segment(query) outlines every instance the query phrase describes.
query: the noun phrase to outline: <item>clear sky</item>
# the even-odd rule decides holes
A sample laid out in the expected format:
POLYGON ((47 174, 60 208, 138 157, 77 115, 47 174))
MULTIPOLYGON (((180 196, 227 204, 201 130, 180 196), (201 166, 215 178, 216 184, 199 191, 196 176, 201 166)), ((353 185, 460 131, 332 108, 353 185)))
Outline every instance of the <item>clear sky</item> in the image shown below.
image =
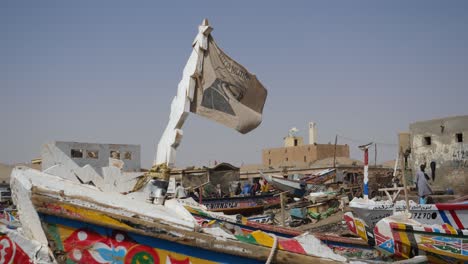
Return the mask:
POLYGON ((195 115, 190 116, 184 128, 184 137, 178 152, 177 165, 206 165, 214 160, 230 162, 237 165, 261 162, 261 148, 280 146, 289 129, 295 125, 306 138, 308 121, 318 122, 318 143, 334 142, 335 133, 340 135, 338 142, 350 144, 353 157, 361 159, 361 154, 355 145, 372 140, 389 144, 378 147, 380 162, 396 157, 397 132, 407 130, 410 122, 468 113, 468 1, 178 1, 6 1, 0 3, 0 162, 12 163, 28 161, 39 156, 41 144, 54 140, 88 142, 141 144, 143 166, 149 167, 154 157, 155 147, 167 122, 170 106, 200 22, 206 17, 214 28, 213 35, 219 46, 228 54, 256 75, 267 88, 269 93, 265 107, 263 124, 246 136, 195 115))

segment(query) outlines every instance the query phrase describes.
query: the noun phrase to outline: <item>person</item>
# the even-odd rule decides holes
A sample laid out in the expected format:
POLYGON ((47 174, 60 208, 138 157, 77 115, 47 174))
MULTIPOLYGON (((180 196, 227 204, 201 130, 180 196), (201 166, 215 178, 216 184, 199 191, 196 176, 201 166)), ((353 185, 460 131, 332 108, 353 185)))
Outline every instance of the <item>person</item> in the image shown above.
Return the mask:
POLYGON ((268 182, 264 179, 262 180, 264 181, 260 182, 264 184, 261 184, 261 193, 263 194, 268 193, 269 189, 268 182))
POLYGON ((183 199, 186 198, 186 194, 185 189, 180 185, 182 184, 178 183, 176 185, 175 194, 175 198, 183 199))
POLYGON ((239 182, 238 181, 237 186, 235 192, 235 194, 236 196, 241 194, 242 190, 241 183, 239 182))
POLYGON ((259 185, 258 181, 254 180, 254 182, 251 188, 250 192, 251 196, 255 196, 258 189, 259 189, 259 185))
POLYGON ((421 204, 426 204, 428 196, 432 194, 432 190, 428 182, 428 177, 426 177, 426 175, 424 171, 425 169, 425 164, 421 164, 420 166, 420 170, 416 173, 416 187, 418 192, 419 202, 421 204))
POLYGON ((221 185, 219 184, 216 185, 216 190, 215 197, 219 198, 223 197, 222 188, 221 190, 221 185))
POLYGON ((244 185, 243 189, 241 194, 244 196, 249 196, 250 192, 251 186, 249 182, 245 182, 244 185))

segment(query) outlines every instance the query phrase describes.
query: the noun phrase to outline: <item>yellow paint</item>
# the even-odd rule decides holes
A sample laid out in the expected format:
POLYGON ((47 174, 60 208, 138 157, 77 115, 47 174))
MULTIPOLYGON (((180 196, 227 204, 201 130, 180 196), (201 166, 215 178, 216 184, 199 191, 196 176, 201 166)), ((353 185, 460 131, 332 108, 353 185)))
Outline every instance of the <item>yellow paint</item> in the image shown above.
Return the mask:
MULTIPOLYGON (((408 258, 409 258, 410 254, 411 244, 407 233, 404 231, 394 231, 397 232, 400 238, 401 245, 401 249, 400 252, 401 252, 403 257, 408 258)), ((406 226, 405 224, 399 223, 398 222, 397 227, 400 230, 405 230, 406 226)))
MULTIPOLYGON (((171 263, 169 262, 165 262, 167 261, 169 256, 173 259, 180 260, 180 261, 185 260, 188 256, 168 251, 160 249, 154 249, 157 253, 159 256, 159 263, 171 263)), ((193 264, 214 264, 218 262, 214 262, 194 257, 189 257, 190 263, 193 264)))
POLYGON ((430 238, 422 236, 420 236, 421 243, 426 244, 435 244, 434 240, 430 238))
POLYGON ((59 205, 67 212, 84 219, 87 219, 104 223, 117 226, 118 227, 124 227, 129 228, 131 227, 127 225, 122 223, 122 222, 103 214, 83 208, 78 208, 72 205, 59 205))
POLYGON ((318 208, 315 206, 310 206, 312 207, 308 207, 307 209, 309 213, 318 213, 318 208))
MULTIPOLYGON (((253 232, 250 234, 254 237, 258 244, 269 247, 273 247, 274 241, 273 237, 272 237, 266 233, 259 230, 253 232)), ((280 249, 284 249, 279 244, 278 242, 278 246, 280 249)))
POLYGON ((439 255, 447 256, 452 257, 458 260, 468 261, 468 256, 463 255, 459 254, 452 253, 449 251, 445 251, 432 248, 424 246, 424 245, 418 243, 418 247, 419 249, 424 251, 433 253, 439 255))
POLYGON ((360 220, 355 218, 354 221, 356 228, 357 233, 359 237, 360 237, 367 242, 368 240, 367 235, 365 230, 365 226, 364 222, 360 220))
POLYGON ((452 225, 446 224, 447 229, 452 233, 450 234, 457 234, 457 233, 456 229, 451 226, 452 225))

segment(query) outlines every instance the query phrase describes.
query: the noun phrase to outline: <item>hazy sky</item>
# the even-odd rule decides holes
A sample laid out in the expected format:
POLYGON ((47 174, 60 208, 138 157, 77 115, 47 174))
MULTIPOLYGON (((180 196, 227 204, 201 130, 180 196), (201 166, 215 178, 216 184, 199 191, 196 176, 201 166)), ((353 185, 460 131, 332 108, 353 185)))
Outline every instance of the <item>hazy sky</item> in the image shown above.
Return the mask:
MULTIPOLYGON (((0 162, 12 163, 28 161, 39 156, 41 144, 54 140, 90 142, 138 144, 142 146, 142 165, 148 167, 154 158, 155 148, 168 119, 170 102, 174 96, 200 22, 207 17, 214 28, 213 35, 219 46, 258 77, 268 90, 263 122, 257 129, 246 135, 194 115, 190 116, 184 128, 184 137, 178 152, 177 165, 205 165, 214 160, 231 162, 236 165, 261 162, 261 148, 281 146, 283 138, 291 127, 296 126, 305 137, 309 120, 318 122, 318 143, 334 142, 335 133, 339 135, 339 143, 350 144, 353 157, 361 159, 361 154, 355 145, 372 141, 397 144, 397 132, 407 130, 410 122, 468 113, 468 1, 306 1, 302 2, 246 1, 101 1, 0 1, 0 162)), ((395 158, 397 147, 390 145, 380 145, 378 155, 380 162, 395 158)))

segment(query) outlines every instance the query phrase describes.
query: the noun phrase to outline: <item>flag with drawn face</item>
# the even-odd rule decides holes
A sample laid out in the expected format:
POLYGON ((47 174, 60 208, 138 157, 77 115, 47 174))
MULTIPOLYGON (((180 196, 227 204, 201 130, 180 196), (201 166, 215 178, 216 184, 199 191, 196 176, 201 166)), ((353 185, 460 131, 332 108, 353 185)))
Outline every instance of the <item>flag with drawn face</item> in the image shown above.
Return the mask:
POLYGON ((262 113, 267 95, 267 91, 255 76, 247 71, 248 70, 225 54, 216 44, 210 35, 208 38, 208 50, 204 52, 202 75, 197 78, 195 97, 191 105, 191 111, 197 114, 205 117, 237 130, 241 133, 245 134, 256 128, 262 122, 262 113))

